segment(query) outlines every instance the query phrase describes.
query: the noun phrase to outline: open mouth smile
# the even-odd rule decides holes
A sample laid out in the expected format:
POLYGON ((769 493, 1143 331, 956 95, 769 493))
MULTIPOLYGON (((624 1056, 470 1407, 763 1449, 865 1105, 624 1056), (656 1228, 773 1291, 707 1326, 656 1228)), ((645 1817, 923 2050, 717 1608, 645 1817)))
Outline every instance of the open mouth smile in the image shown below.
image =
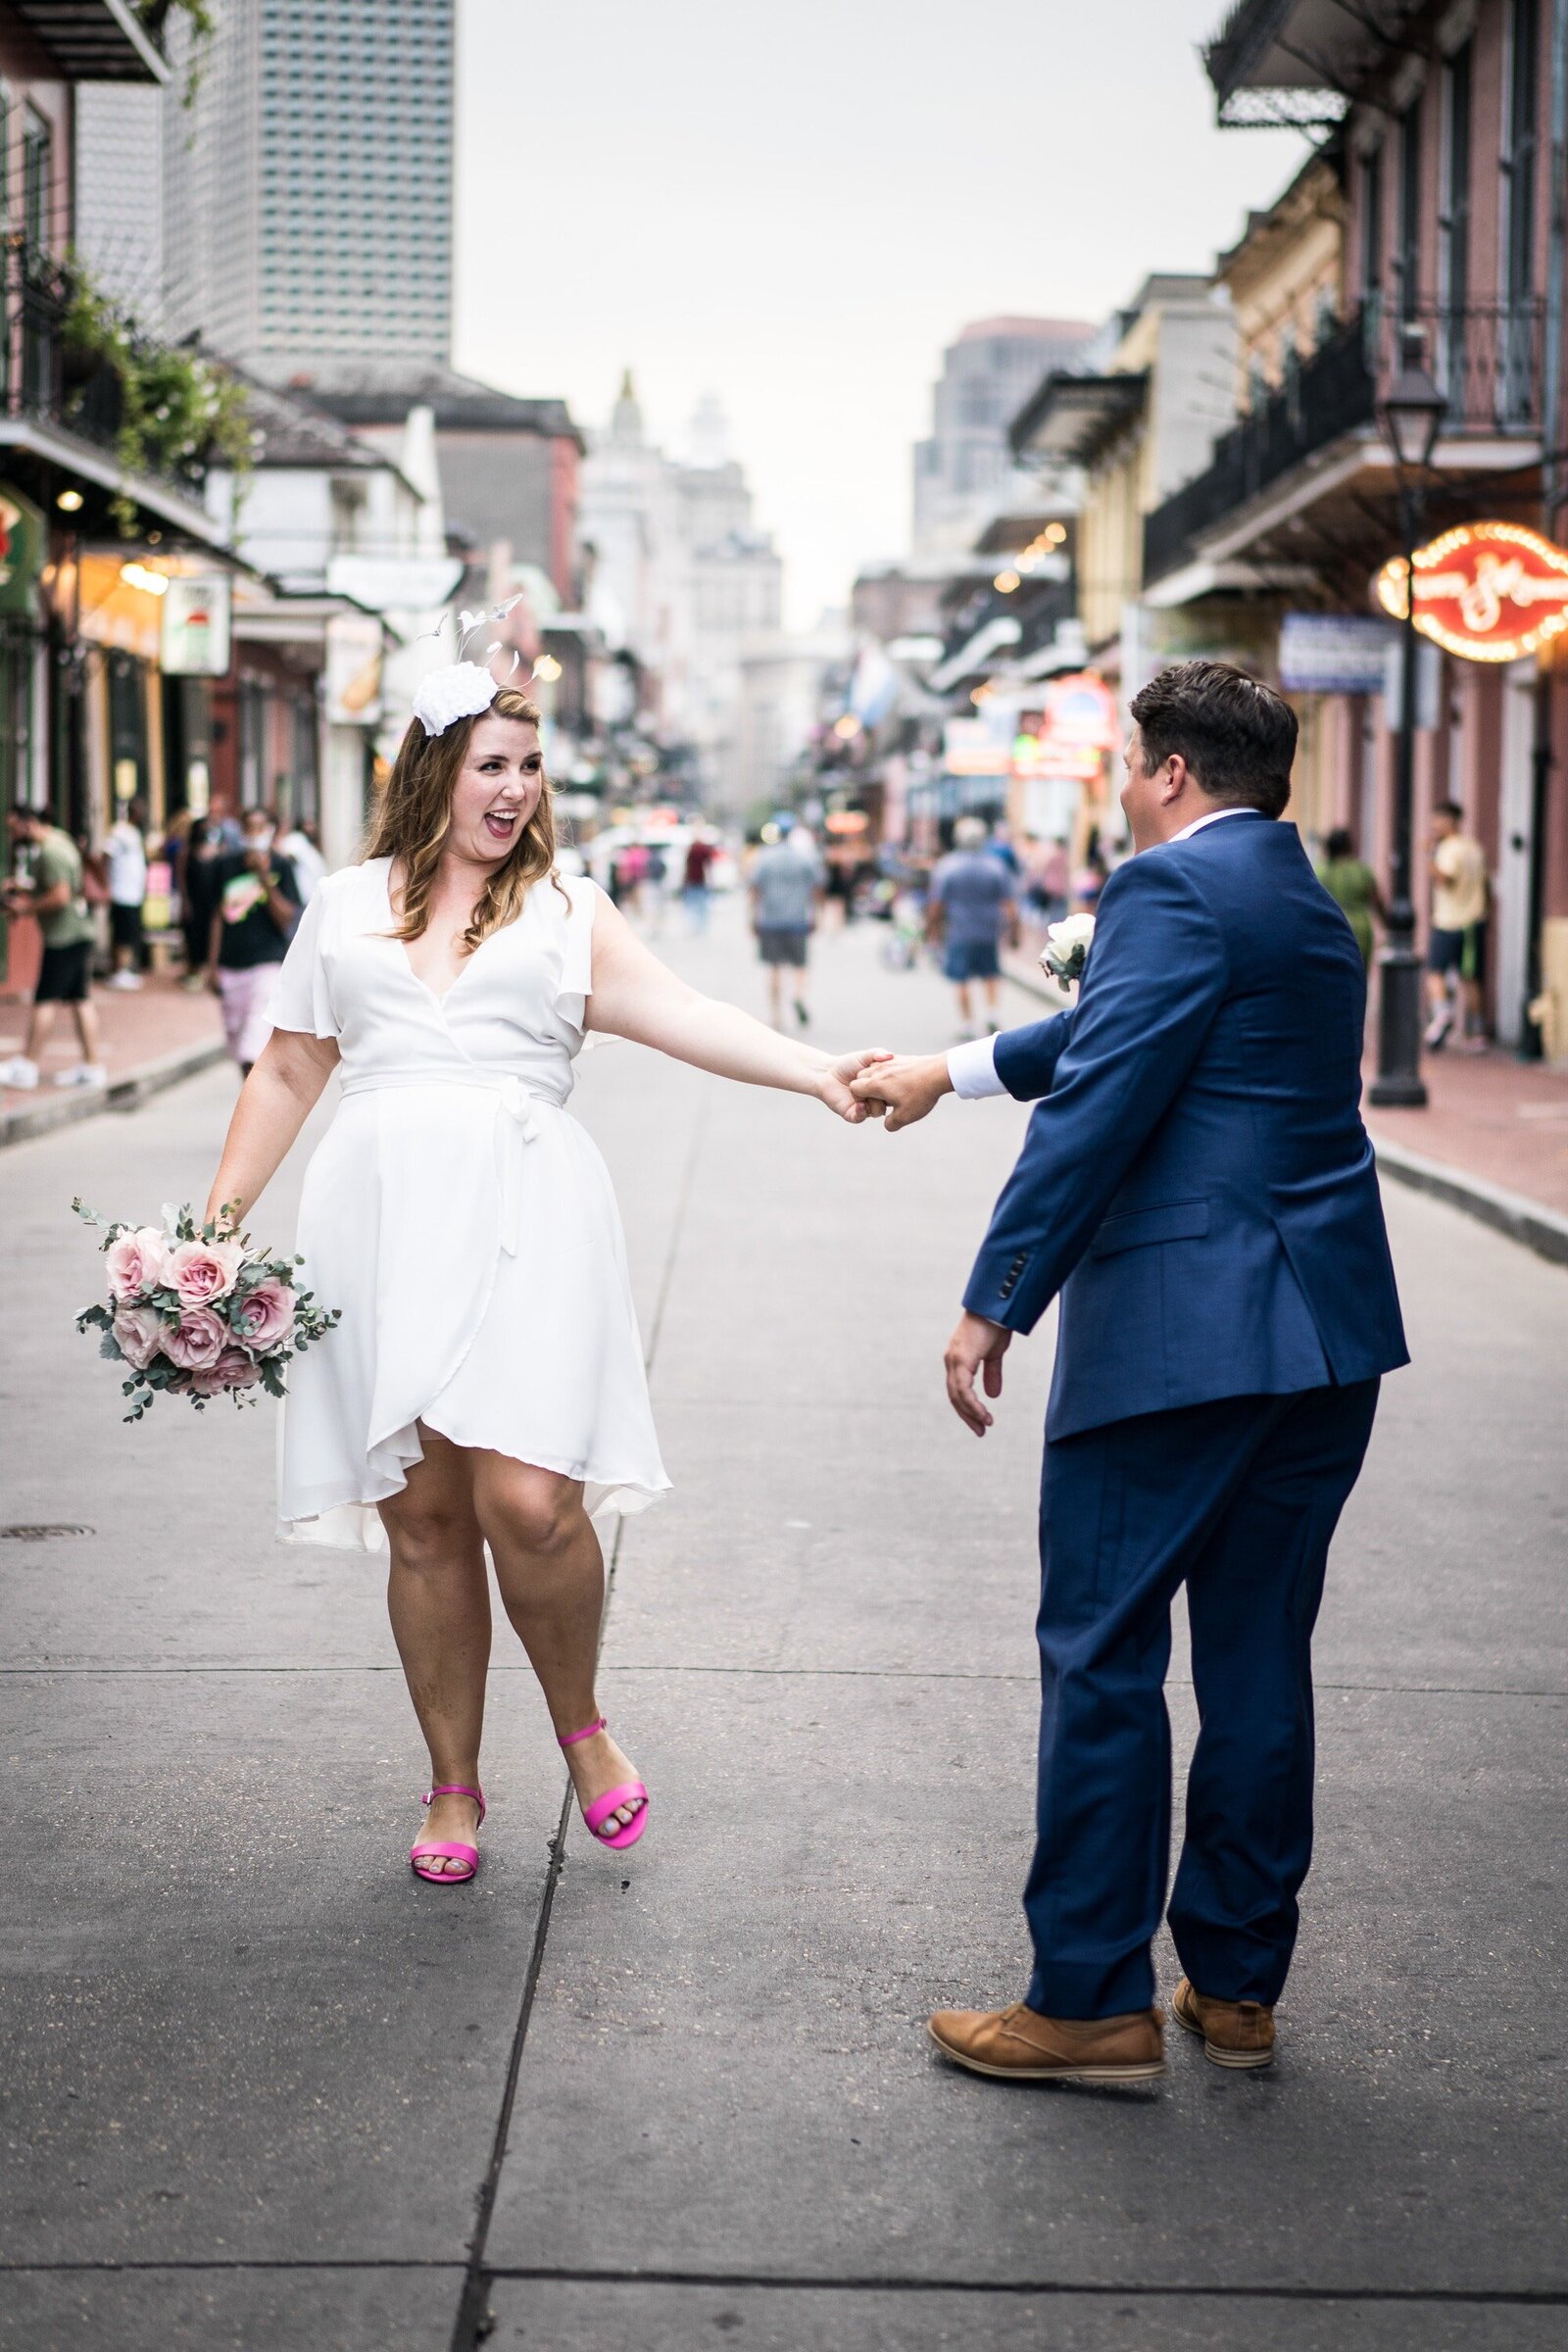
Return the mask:
POLYGON ((483 822, 489 837, 498 842, 509 841, 514 832, 518 821, 518 811, 502 811, 493 809, 485 812, 483 822))

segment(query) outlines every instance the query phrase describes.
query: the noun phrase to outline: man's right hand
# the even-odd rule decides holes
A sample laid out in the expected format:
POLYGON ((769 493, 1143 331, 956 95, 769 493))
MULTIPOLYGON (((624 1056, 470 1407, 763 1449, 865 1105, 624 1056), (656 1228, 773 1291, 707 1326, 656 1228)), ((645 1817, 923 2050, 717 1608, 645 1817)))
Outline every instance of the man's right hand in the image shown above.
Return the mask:
POLYGON ((898 1056, 868 1068, 852 1082, 852 1090, 861 1102, 887 1105, 886 1126, 891 1132, 913 1123, 928 1114, 942 1095, 953 1091, 946 1054, 898 1056))

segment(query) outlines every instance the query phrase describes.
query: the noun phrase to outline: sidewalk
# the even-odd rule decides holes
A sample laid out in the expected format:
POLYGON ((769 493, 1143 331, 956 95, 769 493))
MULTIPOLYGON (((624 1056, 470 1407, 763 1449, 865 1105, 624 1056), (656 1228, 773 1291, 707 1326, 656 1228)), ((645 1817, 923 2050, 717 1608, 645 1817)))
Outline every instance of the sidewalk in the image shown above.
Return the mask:
MULTIPOLYGON (((1365 1118, 1383 1166, 1397 1179, 1441 1194, 1446 1182, 1449 1198, 1545 1254, 1568 1263, 1568 1074, 1520 1060, 1502 1049, 1470 1059, 1448 1051, 1423 1055, 1422 1073, 1430 1099, 1422 1109, 1368 1109, 1365 1118)), ((1370 1084, 1376 1062, 1369 1059, 1365 1073, 1370 1084)))
MULTIPOLYGON (((0 1087, 0 1147, 90 1116, 107 1107, 124 1108, 221 1058, 223 1050, 218 1004, 209 993, 185 993, 171 974, 151 975, 139 992, 123 992, 98 985, 92 999, 100 1020, 108 1084, 106 1089, 59 1089, 53 1083, 53 1072, 73 1065, 78 1056, 74 1028, 68 1005, 59 1008, 42 1063, 39 1087, 28 1091, 0 1087)), ((0 999, 0 1062, 21 1053, 27 1026, 28 1004, 9 997, 0 999)))

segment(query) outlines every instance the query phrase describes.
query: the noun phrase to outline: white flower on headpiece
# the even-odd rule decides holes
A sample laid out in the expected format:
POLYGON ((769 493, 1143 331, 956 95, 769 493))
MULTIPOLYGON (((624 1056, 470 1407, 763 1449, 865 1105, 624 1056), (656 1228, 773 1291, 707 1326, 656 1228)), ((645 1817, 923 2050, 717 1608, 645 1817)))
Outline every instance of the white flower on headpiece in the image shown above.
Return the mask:
POLYGON ((429 672, 420 682, 414 697, 413 711, 430 737, 438 736, 460 718, 476 716, 488 709, 500 688, 488 669, 470 662, 461 662, 429 672))

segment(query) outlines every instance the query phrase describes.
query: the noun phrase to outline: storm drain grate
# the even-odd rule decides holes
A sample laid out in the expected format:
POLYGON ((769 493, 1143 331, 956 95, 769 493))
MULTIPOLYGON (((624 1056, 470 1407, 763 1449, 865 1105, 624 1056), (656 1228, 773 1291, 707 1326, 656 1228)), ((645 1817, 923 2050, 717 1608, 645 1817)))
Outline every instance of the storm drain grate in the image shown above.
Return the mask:
POLYGON ((85 1524, 67 1523, 22 1524, 0 1526, 0 1540, 38 1541, 59 1538, 92 1536, 96 1531, 85 1524))

